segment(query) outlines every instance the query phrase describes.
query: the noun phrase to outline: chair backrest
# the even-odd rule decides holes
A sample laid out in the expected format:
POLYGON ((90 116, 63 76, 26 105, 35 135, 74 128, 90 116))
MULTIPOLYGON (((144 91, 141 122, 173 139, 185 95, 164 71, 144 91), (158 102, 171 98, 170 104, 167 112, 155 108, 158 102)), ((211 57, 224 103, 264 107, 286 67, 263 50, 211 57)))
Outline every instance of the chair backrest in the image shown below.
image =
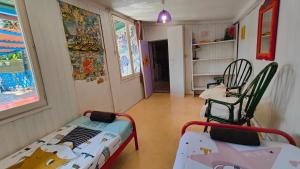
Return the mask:
POLYGON ((254 115, 255 110, 263 95, 269 85, 277 70, 278 66, 279 65, 275 62, 273 62, 266 66, 254 79, 249 85, 243 93, 241 98, 242 98, 246 97, 247 99, 246 105, 244 108, 245 115, 247 119, 251 119, 254 115))
POLYGON ((235 88, 240 89, 246 84, 252 73, 252 66, 250 62, 248 60, 244 59, 237 59, 228 65, 228 66, 225 70, 223 76, 223 81, 224 85, 228 88, 235 88))

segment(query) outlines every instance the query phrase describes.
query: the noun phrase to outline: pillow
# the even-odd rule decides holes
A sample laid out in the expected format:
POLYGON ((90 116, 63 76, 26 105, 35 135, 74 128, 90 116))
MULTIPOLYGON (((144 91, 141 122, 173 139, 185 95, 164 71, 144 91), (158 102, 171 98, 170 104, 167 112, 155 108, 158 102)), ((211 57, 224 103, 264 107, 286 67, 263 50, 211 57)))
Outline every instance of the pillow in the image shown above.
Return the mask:
POLYGON ((116 117, 117 116, 113 113, 107 112, 96 111, 92 111, 90 116, 90 120, 92 121, 96 121, 101 122, 110 123, 114 121, 116 117))
POLYGON ((221 84, 213 88, 209 89, 207 89, 201 93, 199 97, 204 99, 206 100, 210 98, 215 98, 213 99, 224 97, 226 97, 226 86, 225 88, 224 84, 221 84))
POLYGON ((258 136, 257 132, 248 131, 236 129, 232 129, 217 127, 211 127, 210 133, 210 137, 215 140, 237 144, 253 146, 259 146, 260 144, 259 136, 258 136))

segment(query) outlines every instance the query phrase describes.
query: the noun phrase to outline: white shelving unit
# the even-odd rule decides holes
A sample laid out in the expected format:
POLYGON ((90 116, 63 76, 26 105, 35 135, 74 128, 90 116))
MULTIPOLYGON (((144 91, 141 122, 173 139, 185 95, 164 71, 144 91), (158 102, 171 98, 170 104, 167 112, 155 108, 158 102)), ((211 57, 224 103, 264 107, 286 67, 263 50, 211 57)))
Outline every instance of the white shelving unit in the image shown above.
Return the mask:
POLYGON ((203 73, 193 74, 194 78, 196 76, 218 76, 216 75, 220 76, 218 75, 223 75, 223 72, 218 72, 220 73, 216 72, 210 72, 206 73, 203 73))
POLYGON ((220 60, 231 60, 235 58, 233 57, 221 57, 217 58, 206 58, 200 59, 192 60, 193 62, 204 61, 220 60))
MULTIPOLYGON (((229 64, 236 58, 236 40, 221 40, 223 41, 202 42, 204 43, 191 44, 191 63, 192 67, 191 69, 192 91, 197 94, 206 89, 207 83, 214 82, 214 77, 221 76, 223 75, 224 71, 229 64)), ((224 37, 226 27, 230 25, 222 24, 210 24, 208 25, 202 25, 190 27, 191 33, 194 38, 198 41, 206 39, 219 39, 224 37), (204 32, 208 32, 207 38, 202 36, 207 33, 204 32)))

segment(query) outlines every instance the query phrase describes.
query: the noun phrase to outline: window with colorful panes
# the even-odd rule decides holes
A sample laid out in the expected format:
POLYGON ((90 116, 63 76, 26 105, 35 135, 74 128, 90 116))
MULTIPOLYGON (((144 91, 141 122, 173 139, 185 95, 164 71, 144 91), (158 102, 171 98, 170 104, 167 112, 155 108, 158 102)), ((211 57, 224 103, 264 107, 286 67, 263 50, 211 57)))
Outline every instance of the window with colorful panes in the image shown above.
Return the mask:
POLYGON ((140 55, 138 43, 136 29, 133 23, 115 16, 113 16, 113 25, 115 34, 115 38, 117 54, 119 62, 120 72, 122 78, 133 77, 131 76, 139 75, 141 71, 141 68, 140 55))

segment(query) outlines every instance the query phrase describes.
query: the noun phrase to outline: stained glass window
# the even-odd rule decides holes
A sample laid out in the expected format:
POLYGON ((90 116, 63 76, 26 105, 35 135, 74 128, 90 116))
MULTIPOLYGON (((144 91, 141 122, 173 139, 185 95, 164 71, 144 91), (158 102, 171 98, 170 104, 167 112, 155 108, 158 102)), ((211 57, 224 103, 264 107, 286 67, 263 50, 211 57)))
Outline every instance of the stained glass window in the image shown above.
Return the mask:
POLYGON ((136 30, 134 25, 129 25, 130 39, 131 44, 131 48, 133 59, 133 63, 134 73, 140 73, 140 58, 138 45, 137 40, 136 30))
POLYGON ((116 35, 116 39, 119 56, 119 61, 121 72, 121 76, 124 77, 125 77, 132 74, 132 68, 130 56, 129 49, 128 38, 127 33, 126 24, 120 21, 115 20, 114 23, 116 35))
POLYGON ((141 72, 140 57, 138 44, 135 26, 127 21, 114 17, 113 19, 115 34, 117 48, 119 60, 121 76, 122 78, 138 74, 141 72))

